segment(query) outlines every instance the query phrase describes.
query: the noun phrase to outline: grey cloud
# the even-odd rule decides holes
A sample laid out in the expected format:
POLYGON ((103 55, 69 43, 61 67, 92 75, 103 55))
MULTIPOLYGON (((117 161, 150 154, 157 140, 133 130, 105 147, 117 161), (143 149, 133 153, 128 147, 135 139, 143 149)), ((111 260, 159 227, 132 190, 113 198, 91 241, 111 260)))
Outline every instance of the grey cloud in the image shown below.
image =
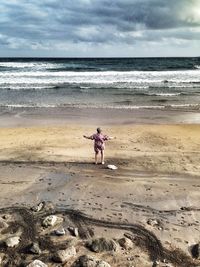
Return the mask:
POLYGON ((33 42, 37 48, 37 44, 44 46, 48 44, 59 46, 59 42, 62 43, 68 42, 72 43, 109 44, 119 43, 134 44, 138 42, 153 41, 161 42, 167 38, 172 39, 195 40, 199 40, 200 19, 196 18, 194 12, 194 6, 199 4, 199 0, 100 0, 62 0, 58 1, 54 0, 36 0, 31 3, 25 0, 17 0, 13 1, 1 0, 0 7, 0 18, 0 33, 3 36, 0 41, 0 46, 19 41, 19 45, 24 45, 33 47, 33 42), (191 28, 197 30, 192 32, 191 28))

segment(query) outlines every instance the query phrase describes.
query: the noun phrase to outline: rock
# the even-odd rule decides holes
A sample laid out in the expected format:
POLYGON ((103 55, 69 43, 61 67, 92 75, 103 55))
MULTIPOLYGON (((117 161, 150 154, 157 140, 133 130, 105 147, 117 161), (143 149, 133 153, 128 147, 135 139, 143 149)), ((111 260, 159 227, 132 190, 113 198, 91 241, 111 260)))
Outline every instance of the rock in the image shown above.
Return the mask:
POLYGON ((79 232, 78 228, 74 228, 74 233, 75 237, 78 237, 79 236, 79 232))
POLYGON ((0 217, 0 229, 8 228, 9 225, 5 222, 3 218, 0 217))
POLYGON ((108 240, 104 238, 97 238, 99 239, 95 239, 90 242, 92 243, 88 243, 89 248, 93 251, 99 253, 99 252, 108 251, 117 251, 118 248, 118 244, 113 240, 108 240))
POLYGON ((45 206, 45 202, 40 202, 39 204, 31 208, 32 211, 37 212, 41 211, 44 207, 45 206))
POLYGON ((18 236, 12 236, 14 237, 10 237, 5 240, 5 243, 7 247, 14 247, 18 245, 20 241, 20 237, 18 236))
POLYGON ((34 260, 34 261, 27 265, 27 267, 48 267, 48 265, 47 265, 41 261, 39 260, 34 260))
POLYGON ((160 222, 158 220, 154 219, 149 219, 147 220, 147 224, 148 224, 154 227, 157 226, 161 225, 160 224, 160 222))
POLYGON ((66 234, 66 232, 64 228, 60 228, 54 231, 55 235, 60 236, 62 236, 66 234))
POLYGON ((68 260, 76 255, 76 250, 74 246, 72 246, 64 250, 62 250, 56 251, 58 252, 54 255, 53 259, 54 261, 60 263, 64 263, 68 260))
POLYGON ((94 258, 94 257, 86 255, 82 255, 84 256, 78 257, 80 258, 76 261, 74 266, 77 267, 112 267, 108 263, 102 260, 94 258))
POLYGON ((5 214, 1 217, 5 220, 9 220, 11 216, 12 215, 6 214, 5 214))
POLYGON ((77 238, 79 236, 79 232, 78 228, 70 227, 68 229, 72 235, 76 236, 77 238))
POLYGON ((55 226, 53 225, 58 224, 62 222, 63 222, 63 218, 59 217, 55 215, 51 215, 49 216, 48 216, 43 220, 42 224, 44 227, 55 226))
POLYGON ((3 264, 5 263, 6 255, 4 253, 0 253, 0 266, 5 266, 3 264))
POLYGON ((200 259, 200 243, 198 243, 194 245, 191 250, 192 256, 193 258, 200 259))
POLYGON ((41 254, 42 251, 41 250, 38 243, 35 242, 34 244, 33 242, 29 249, 30 252, 34 254, 38 254, 37 255, 41 254))
POLYGON ((45 203, 44 207, 45 211, 54 211, 55 209, 54 204, 52 202, 49 201, 45 202, 45 203))
POLYGON ((155 267, 159 266, 160 262, 158 261, 154 261, 152 267, 155 267))
POLYGON ((118 242, 122 248, 126 249, 127 250, 134 248, 133 247, 133 243, 130 239, 126 238, 122 238, 118 240, 118 242))

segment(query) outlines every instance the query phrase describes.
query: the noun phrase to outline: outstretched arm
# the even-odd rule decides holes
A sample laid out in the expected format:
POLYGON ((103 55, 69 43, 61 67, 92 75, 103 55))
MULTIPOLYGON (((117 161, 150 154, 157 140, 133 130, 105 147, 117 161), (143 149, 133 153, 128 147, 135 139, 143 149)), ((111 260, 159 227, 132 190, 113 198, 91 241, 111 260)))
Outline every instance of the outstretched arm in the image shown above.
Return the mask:
POLYGON ((93 140, 93 136, 89 136, 83 135, 84 138, 88 139, 93 140))
POLYGON ((106 135, 105 140, 109 140, 116 139, 116 137, 107 136, 106 135))

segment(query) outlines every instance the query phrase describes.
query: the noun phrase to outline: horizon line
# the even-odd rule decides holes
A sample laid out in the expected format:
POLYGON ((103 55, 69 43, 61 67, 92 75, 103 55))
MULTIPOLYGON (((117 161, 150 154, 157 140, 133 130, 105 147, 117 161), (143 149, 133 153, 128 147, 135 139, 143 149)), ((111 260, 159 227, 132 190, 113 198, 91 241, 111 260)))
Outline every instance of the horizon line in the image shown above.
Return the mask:
POLYGON ((148 56, 142 57, 119 57, 121 56, 117 57, 83 57, 55 57, 39 56, 28 57, 24 56, 20 57, 21 56, 0 56, 0 59, 138 59, 136 58, 140 59, 149 58, 149 59, 158 58, 192 58, 200 58, 200 56, 159 56, 149 57, 148 56))

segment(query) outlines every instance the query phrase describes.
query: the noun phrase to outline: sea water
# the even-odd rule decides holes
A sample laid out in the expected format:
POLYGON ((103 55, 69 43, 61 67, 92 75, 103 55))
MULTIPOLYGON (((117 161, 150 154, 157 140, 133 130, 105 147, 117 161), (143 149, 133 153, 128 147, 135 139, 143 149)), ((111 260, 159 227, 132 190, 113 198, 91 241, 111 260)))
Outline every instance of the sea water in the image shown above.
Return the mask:
POLYGON ((97 108, 128 109, 138 109, 142 108, 159 109, 167 108, 186 109, 200 109, 200 58, 88 58, 23 58, 0 58, 0 107, 77 107, 86 108, 90 107, 97 108))

